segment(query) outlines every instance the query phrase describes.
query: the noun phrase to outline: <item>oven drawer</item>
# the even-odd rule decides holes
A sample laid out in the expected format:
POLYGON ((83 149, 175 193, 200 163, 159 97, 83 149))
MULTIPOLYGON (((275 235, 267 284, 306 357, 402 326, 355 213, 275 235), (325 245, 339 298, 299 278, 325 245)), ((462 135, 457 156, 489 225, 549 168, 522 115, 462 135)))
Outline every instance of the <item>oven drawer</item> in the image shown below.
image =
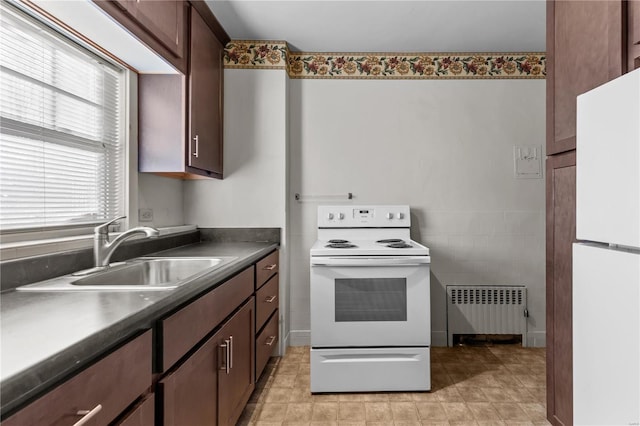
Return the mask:
POLYGON ((431 389, 430 366, 430 351, 427 346, 417 348, 369 348, 355 349, 351 348, 339 349, 311 349, 311 385, 310 389, 312 393, 329 392, 363 392, 386 391, 427 391, 431 389))
POLYGON ((267 284, 260 288, 256 293, 256 331, 259 331, 269 317, 278 306, 279 302, 279 283, 278 274, 269 280, 267 284))
POLYGON ((259 377, 278 343, 278 334, 279 312, 277 309, 264 328, 256 338, 256 379, 259 377))

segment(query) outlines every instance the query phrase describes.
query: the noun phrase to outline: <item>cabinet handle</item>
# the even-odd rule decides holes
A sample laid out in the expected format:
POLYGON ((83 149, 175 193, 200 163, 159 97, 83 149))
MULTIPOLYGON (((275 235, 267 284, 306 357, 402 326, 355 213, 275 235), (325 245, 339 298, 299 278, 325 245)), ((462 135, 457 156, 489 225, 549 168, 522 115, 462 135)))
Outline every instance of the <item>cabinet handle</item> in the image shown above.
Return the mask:
POLYGON ((277 297, 276 295, 272 295, 272 296, 267 297, 265 300, 266 303, 270 303, 274 302, 274 301, 277 297))
POLYGON ((274 334, 272 337, 271 335, 266 343, 265 341, 265 345, 268 346, 272 346, 276 339, 276 337, 274 334))
POLYGON ((218 346, 224 351, 224 362, 223 366, 220 367, 220 370, 225 370, 226 374, 230 374, 229 357, 229 340, 225 339, 225 343, 218 346))
POLYGON ((230 369, 233 368, 233 336, 230 336, 229 339, 229 367, 230 369))
POLYGON ((99 404, 91 410, 79 410, 76 414, 83 417, 75 423, 74 424, 73 426, 81 426, 85 424, 91 420, 97 413, 101 411, 103 405, 99 404))
POLYGON ((265 270, 270 270, 268 271, 274 270, 277 266, 277 264, 273 264, 271 265, 266 266, 262 269, 265 270))
POLYGON ((195 144, 195 149, 193 153, 193 157, 194 155, 197 159, 199 156, 199 135, 196 135, 193 139, 193 140, 195 144))

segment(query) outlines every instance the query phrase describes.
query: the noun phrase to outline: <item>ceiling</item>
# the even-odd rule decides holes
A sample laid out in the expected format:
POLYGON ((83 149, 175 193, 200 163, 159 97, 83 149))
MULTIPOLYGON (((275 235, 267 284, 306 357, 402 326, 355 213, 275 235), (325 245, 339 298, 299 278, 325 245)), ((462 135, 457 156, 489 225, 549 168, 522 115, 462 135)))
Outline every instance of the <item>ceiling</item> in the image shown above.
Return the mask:
POLYGON ((334 0, 314 1, 289 1, 205 0, 232 39, 267 40, 286 40, 291 50, 309 52, 508 52, 545 51, 545 0, 534 0, 486 1, 482 0, 414 1, 339 1, 334 0))

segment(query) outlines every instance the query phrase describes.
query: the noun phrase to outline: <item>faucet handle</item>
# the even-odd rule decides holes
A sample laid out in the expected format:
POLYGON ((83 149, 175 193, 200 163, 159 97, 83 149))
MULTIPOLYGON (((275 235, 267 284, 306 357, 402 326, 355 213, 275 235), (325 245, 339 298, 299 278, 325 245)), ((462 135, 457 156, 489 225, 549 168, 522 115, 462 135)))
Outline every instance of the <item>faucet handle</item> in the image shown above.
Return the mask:
POLYGON ((128 216, 122 216, 113 219, 105 223, 95 227, 94 229, 94 233, 97 234, 103 234, 108 235, 109 229, 109 225, 110 225, 119 220, 126 218, 128 216))

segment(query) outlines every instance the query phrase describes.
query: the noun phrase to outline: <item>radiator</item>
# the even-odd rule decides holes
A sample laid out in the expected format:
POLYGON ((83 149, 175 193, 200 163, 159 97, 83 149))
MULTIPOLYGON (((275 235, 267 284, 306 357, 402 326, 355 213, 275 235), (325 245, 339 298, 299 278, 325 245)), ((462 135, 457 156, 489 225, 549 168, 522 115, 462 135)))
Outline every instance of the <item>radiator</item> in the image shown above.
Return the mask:
POLYGON ((522 286, 447 286, 447 317, 448 345, 453 346, 453 334, 522 334, 522 345, 526 347, 527 310, 526 287, 522 286))

